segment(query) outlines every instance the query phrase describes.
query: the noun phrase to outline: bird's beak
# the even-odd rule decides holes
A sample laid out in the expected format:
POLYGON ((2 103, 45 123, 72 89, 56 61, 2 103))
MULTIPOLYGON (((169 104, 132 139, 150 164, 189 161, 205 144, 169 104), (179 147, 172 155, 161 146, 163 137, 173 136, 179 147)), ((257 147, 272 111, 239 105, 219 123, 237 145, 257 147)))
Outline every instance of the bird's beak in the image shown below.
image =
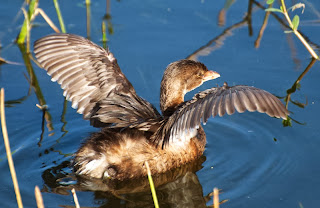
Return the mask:
POLYGON ((220 77, 220 74, 214 71, 208 71, 204 74, 203 81, 206 81, 218 78, 220 77))

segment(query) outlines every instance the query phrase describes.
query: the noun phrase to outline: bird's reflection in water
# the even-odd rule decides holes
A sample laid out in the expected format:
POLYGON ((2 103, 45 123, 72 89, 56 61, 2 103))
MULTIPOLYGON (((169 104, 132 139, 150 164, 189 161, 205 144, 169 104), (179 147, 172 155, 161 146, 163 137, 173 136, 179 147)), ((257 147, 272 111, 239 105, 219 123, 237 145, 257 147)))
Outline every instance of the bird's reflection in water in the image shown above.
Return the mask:
MULTIPOLYGON (((149 182, 147 177, 136 179, 122 181, 112 180, 104 180, 92 178, 81 177, 65 172, 65 168, 69 167, 71 162, 65 161, 58 166, 48 169, 43 172, 42 176, 45 184, 41 192, 49 192, 64 195, 70 195, 70 191, 73 187, 77 192, 90 191, 94 192, 94 204, 99 204, 99 207, 154 207, 153 200, 151 194, 149 182)), ((202 168, 202 163, 207 159, 203 156, 191 163, 184 165, 179 168, 171 170, 165 173, 153 176, 153 180, 155 185, 158 199, 160 207, 206 207, 206 198, 203 194, 202 187, 196 174, 195 173, 202 168)))

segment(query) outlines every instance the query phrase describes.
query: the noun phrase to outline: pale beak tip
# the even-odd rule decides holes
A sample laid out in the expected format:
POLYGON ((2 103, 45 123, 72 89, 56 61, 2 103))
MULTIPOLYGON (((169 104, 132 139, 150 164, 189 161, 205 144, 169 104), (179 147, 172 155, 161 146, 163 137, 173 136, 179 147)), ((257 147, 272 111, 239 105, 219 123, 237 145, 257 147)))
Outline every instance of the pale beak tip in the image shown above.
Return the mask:
POLYGON ((204 75, 204 81, 206 81, 218 78, 220 77, 220 74, 214 71, 207 71, 204 75))

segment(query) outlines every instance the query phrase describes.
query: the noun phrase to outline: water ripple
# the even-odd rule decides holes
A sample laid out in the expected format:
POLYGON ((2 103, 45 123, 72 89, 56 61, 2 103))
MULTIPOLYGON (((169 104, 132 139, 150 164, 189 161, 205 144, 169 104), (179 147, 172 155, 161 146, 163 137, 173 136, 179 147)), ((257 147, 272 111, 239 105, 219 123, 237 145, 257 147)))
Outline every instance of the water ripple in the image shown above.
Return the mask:
POLYGON ((222 189, 226 194, 227 198, 236 198, 250 195, 254 191, 268 184, 271 179, 275 177, 289 175, 296 167, 296 162, 293 158, 294 151, 285 151, 288 149, 294 149, 288 139, 290 135, 285 135, 286 129, 282 127, 281 120, 271 118, 255 113, 248 113, 241 115, 237 114, 231 117, 227 117, 212 119, 205 127, 207 138, 207 147, 205 153, 207 160, 204 164, 205 168, 198 173, 203 181, 202 184, 212 184, 211 188, 218 187, 222 189))

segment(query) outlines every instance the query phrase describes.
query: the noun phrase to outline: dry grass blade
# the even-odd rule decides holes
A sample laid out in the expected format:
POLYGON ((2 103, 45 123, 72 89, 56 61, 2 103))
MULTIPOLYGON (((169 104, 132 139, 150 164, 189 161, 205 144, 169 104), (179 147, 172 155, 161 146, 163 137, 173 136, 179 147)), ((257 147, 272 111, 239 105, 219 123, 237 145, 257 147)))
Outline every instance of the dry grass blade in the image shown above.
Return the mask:
POLYGON ((80 207, 76 193, 75 189, 73 188, 71 191, 73 195, 75 206, 76 204, 76 208, 80 208, 80 207))
POLYGON ((214 188, 213 193, 213 207, 215 208, 219 208, 220 203, 219 202, 219 192, 218 188, 214 188))
POLYGON ((23 65, 21 63, 15 62, 10 61, 6 60, 5 59, 0 57, 0 65, 2 64, 6 64, 19 65, 23 65))
POLYGON ((6 63, 8 62, 4 59, 0 57, 0 64, 5 63, 6 63))
POLYGON ((37 208, 44 208, 43 200, 40 190, 38 186, 35 186, 35 196, 37 204, 37 208))
POLYGON ((10 147, 7 130, 6 125, 5 117, 4 100, 4 90, 5 89, 1 88, 0 99, 0 106, 1 122, 2 132, 8 160, 9 167, 13 182, 18 206, 20 208, 24 207, 23 206, 22 202, 19 188, 15 170, 13 161, 11 153, 10 147))
POLYGON ((45 20, 49 25, 56 33, 60 33, 60 31, 59 30, 51 20, 41 8, 37 8, 37 9, 33 18, 37 15, 40 14, 45 20))

